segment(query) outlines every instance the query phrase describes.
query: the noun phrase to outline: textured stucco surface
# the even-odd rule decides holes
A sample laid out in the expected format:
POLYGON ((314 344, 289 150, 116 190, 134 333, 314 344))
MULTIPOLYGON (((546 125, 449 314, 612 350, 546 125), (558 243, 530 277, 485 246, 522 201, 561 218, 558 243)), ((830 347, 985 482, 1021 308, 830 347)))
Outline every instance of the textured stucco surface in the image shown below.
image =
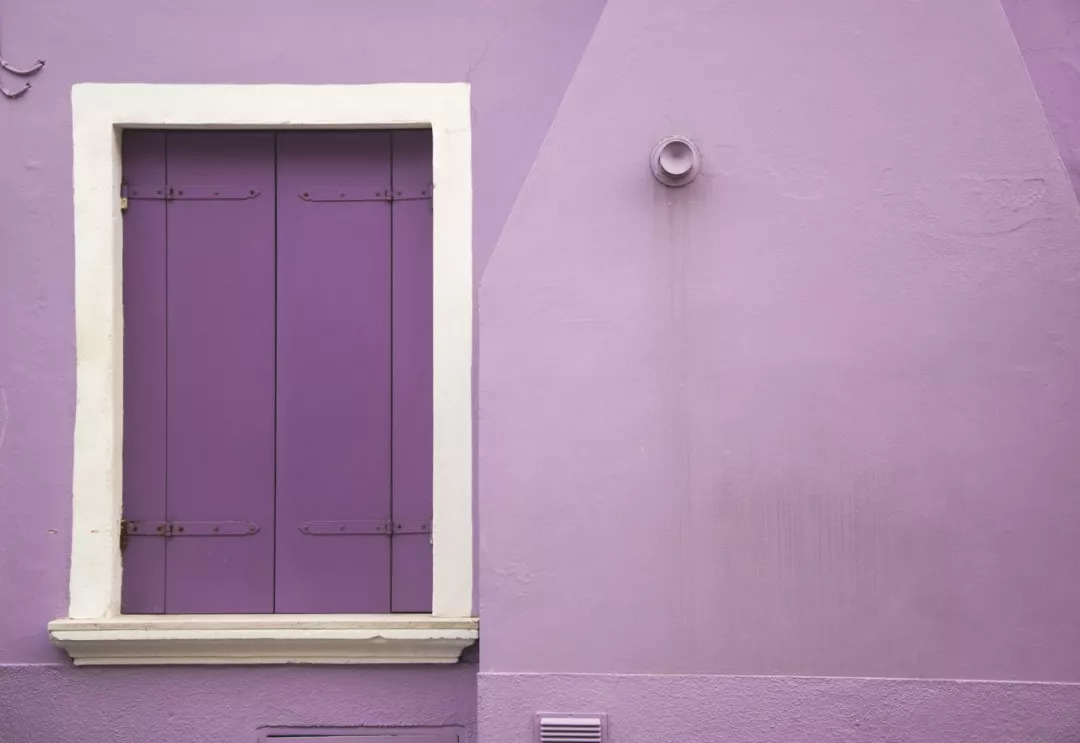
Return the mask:
POLYGON ((70 88, 76 82, 293 83, 472 82, 476 271, 481 270, 602 7, 600 0, 527 0, 523 2, 406 0, 383 4, 332 0, 306 5, 287 0, 191 0, 180 4, 118 0, 79 4, 55 0, 15 0, 2 6, 3 53, 11 61, 45 58, 48 64, 27 96, 0 105, 0 257, 0 605, 0 664, 62 659, 46 642, 45 623, 66 612, 74 401, 74 338, 70 88))
POLYGON ((610 0, 482 278, 480 340, 481 608, 485 671, 684 673, 1080 680, 1080 498, 1080 212, 1005 15, 996 1, 610 0), (676 132, 693 137, 703 152, 705 174, 686 189, 666 190, 649 177, 647 157, 656 140, 676 132))
POLYGON ((69 669, 47 665, 0 666, 0 742, 11 743, 256 743, 258 727, 453 726, 461 728, 469 741, 475 737, 475 664, 418 670, 398 667, 316 669, 308 667, 248 668, 125 668, 69 669))
POLYGON ((537 711, 608 712, 611 725, 609 743, 665 742, 714 743, 721 741, 764 743, 1072 743, 1080 738, 1080 686, 1069 684, 1039 684, 918 680, 791 678, 716 676, 550 675, 481 674, 479 678, 479 740, 506 743, 529 742, 533 715, 537 711))
POLYGON ((477 262, 480 274, 480 585, 484 646, 478 731, 485 742, 528 741, 533 711, 608 711, 614 743, 646 740, 875 743, 1073 741, 1080 737, 1080 687, 1071 684, 697 675, 724 673, 1080 680, 1080 542, 1080 459, 1080 213, 1028 73, 1002 7, 982 0, 622 0, 533 2, 407 0, 383 5, 333 0, 302 7, 291 0, 163 3, 18 1, 3 5, 4 55, 50 60, 28 97, 2 107, 0 165, 0 563, 0 709, 0 743, 253 741, 258 726, 454 725, 475 728, 476 664, 447 668, 205 668, 71 669, 45 641, 44 623, 65 609, 74 392, 69 87, 78 81, 338 83, 467 80, 474 84, 477 262), (668 192, 652 183, 645 158, 658 138, 689 134, 703 150, 706 174, 688 189, 668 192))

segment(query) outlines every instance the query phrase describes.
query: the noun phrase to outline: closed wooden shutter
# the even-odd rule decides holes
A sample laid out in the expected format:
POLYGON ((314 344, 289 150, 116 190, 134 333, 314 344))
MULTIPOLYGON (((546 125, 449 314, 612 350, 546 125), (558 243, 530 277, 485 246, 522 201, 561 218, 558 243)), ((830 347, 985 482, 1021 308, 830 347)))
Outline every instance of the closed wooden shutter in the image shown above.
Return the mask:
POLYGON ((277 610, 283 612, 354 612, 381 613, 390 611, 390 539, 387 525, 391 511, 391 203, 384 198, 392 177, 389 132, 297 132, 279 134, 278 168, 279 334, 278 375, 278 493, 277 610))
POLYGON ((129 539, 124 555, 123 612, 128 613, 364 613, 431 611, 432 583, 432 226, 431 139, 429 131, 356 131, 348 132, 127 132, 124 139, 124 177, 129 203, 124 226, 125 380, 124 511, 129 539))
POLYGON ((274 134, 270 132, 170 132, 167 136, 167 179, 177 193, 167 202, 168 300, 167 516, 185 530, 166 540, 166 608, 169 613, 268 613, 273 611, 274 488, 275 280, 274 134), (258 533, 221 536, 212 532, 214 525, 221 529, 226 522, 256 523, 258 533), (240 198, 253 190, 255 198, 240 198))
POLYGON ((430 533, 432 510, 432 441, 433 339, 432 210, 431 191, 432 169, 432 145, 430 131, 397 131, 393 133, 393 338, 393 517, 396 530, 393 538, 392 611, 430 613, 432 605, 432 547, 430 533))
MULTIPOLYGON (((123 508, 125 519, 149 529, 166 522, 166 204, 165 200, 134 200, 124 219, 123 292, 124 319, 123 508)), ((131 538, 123 554, 122 612, 132 614, 149 614, 165 612, 165 538, 131 538)), ((123 135, 123 178, 126 183, 165 188, 166 134, 159 132, 128 131, 123 135)))

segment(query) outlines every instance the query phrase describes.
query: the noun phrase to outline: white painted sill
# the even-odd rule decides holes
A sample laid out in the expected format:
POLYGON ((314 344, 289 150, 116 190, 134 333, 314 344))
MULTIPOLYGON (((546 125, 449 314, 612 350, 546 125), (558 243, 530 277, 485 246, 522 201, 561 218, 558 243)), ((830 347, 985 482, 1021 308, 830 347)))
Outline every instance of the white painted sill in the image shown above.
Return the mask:
POLYGON ((446 664, 458 662, 462 651, 478 639, 477 618, 445 618, 419 615, 124 615, 105 619, 58 619, 48 623, 50 638, 73 658, 75 665, 329 664, 446 664))

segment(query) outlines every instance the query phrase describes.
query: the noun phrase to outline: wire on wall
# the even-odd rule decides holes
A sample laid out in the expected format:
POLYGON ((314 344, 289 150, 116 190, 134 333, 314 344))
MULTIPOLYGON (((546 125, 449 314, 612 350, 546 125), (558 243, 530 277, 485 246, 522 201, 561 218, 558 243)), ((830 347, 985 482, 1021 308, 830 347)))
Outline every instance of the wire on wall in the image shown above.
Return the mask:
MULTIPOLYGON (((39 58, 31 67, 25 68, 16 67, 7 61, 0 51, 0 69, 18 77, 27 78, 35 75, 44 67, 45 61, 39 58)), ((9 89, 0 82, 0 94, 9 99, 19 98, 31 89, 31 82, 27 81, 23 83, 22 87, 14 90, 9 89)))

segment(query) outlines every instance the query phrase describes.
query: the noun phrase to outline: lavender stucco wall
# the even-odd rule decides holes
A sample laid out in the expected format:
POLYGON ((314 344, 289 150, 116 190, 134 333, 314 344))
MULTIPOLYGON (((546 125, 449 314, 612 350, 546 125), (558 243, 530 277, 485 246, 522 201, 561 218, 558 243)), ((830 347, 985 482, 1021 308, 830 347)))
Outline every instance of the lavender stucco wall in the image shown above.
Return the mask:
POLYGON ((802 0, 609 0, 481 282, 480 449, 482 671, 480 733, 483 740, 523 740, 529 714, 538 709, 611 711, 615 740, 1072 740, 1080 697, 1080 540, 1080 457, 1080 211, 1001 6, 984 0, 921 1, 802 0), (703 150, 705 175, 685 190, 666 191, 649 178, 646 156, 659 137, 689 134, 703 150), (999 679, 1004 683, 970 688, 945 682, 821 681, 808 688, 730 675, 999 679), (849 709, 865 709, 875 725, 856 735, 840 723, 849 709))
POLYGON ((475 714, 475 659, 454 668, 75 670, 48 642, 44 624, 66 611, 74 399, 74 348, 70 88, 76 82, 325 83, 469 81, 473 84, 476 269, 481 271, 601 10, 602 0, 528 0, 524 2, 407 0, 384 3, 331 0, 315 3, 274 0, 147 2, 120 0, 74 4, 60 0, 15 0, 0 7, 4 56, 13 61, 46 57, 48 65, 25 98, 0 102, 0 316, 0 739, 5 743, 72 741, 253 741, 255 725, 457 725, 472 729, 475 714))
POLYGON ((1080 690, 1074 685, 935 680, 658 675, 513 675, 483 674, 479 677, 481 741, 529 742, 532 709, 606 711, 610 717, 610 743, 1032 743, 1072 743, 1080 738, 1080 690))
POLYGON ((258 725, 458 725, 490 742, 526 741, 535 709, 609 711, 613 741, 1075 741, 1080 725, 1080 590, 1072 576, 1080 555, 1080 461, 1073 454, 1080 429, 1080 215, 1040 107, 1004 14, 995 1, 610 0, 553 2, 293 2, 77 3, 20 0, 3 5, 4 52, 9 58, 50 60, 27 99, 0 107, 0 461, 0 743, 253 740, 258 725), (451 668, 73 669, 46 644, 44 622, 62 613, 66 598, 73 380, 69 85, 78 81, 223 82, 348 82, 464 79, 474 83, 477 258, 480 292, 480 450, 482 674, 472 662, 451 668), (663 191, 649 180, 645 158, 656 138, 678 131, 693 136, 705 152, 706 176, 684 192, 663 191), (921 677, 912 681, 794 676, 921 677), (935 678, 1000 679, 964 684, 935 678))
POLYGON ((0 742, 11 743, 256 743, 259 727, 350 727, 360 724, 379 727, 414 726, 459 728, 469 741, 474 738, 475 674, 465 665, 418 671, 409 668, 389 667, 360 670, 345 668, 94 668, 68 669, 61 666, 0 666, 0 742))

